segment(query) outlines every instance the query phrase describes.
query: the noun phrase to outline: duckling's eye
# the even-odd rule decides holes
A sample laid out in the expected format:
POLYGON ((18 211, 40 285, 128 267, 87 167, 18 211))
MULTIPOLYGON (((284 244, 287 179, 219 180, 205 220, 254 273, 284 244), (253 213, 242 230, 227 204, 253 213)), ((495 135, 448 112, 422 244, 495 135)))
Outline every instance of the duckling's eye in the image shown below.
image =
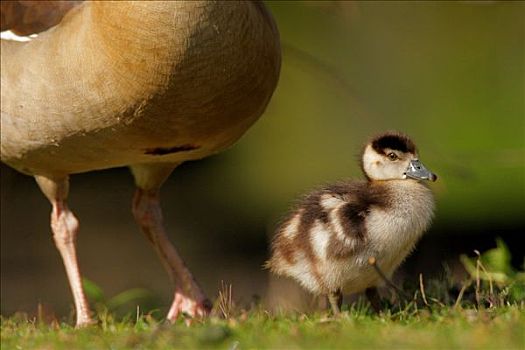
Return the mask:
POLYGON ((386 156, 390 159, 388 160, 394 161, 398 159, 398 156, 393 152, 390 153, 386 156))

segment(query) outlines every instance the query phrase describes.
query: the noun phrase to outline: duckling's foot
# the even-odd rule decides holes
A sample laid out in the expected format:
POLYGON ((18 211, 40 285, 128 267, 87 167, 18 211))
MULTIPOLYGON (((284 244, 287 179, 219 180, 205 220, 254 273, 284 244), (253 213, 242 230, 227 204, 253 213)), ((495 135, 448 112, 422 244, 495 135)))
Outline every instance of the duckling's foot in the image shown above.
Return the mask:
POLYGON ((341 311, 342 302, 343 298, 342 292, 340 289, 335 291, 328 294, 328 300, 330 304, 332 311, 334 315, 339 315, 341 311))
POLYGON ((175 292, 175 297, 167 316, 168 321, 173 322, 177 320, 180 315, 184 315, 189 316, 194 319, 195 318, 202 318, 207 316, 211 311, 211 303, 208 299, 203 296, 199 298, 191 297, 184 294, 180 289, 175 292))

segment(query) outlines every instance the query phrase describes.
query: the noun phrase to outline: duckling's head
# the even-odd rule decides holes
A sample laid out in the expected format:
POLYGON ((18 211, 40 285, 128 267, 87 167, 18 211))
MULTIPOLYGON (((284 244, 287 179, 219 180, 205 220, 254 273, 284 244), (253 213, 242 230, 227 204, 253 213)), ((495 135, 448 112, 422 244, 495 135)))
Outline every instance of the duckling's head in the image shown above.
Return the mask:
POLYGON ((375 137, 365 146, 362 157, 362 169, 369 180, 391 180, 412 178, 410 179, 436 181, 437 176, 425 168, 419 160, 416 147, 412 140, 406 135, 396 132, 388 132, 375 137))

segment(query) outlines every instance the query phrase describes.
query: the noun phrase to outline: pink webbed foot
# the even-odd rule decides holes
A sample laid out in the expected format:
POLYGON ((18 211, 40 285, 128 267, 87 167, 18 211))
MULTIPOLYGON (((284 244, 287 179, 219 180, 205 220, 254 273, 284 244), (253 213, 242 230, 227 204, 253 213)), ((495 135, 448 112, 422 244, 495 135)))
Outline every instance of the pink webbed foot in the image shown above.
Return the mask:
POLYGON ((210 301, 206 298, 193 298, 185 295, 182 291, 178 290, 175 293, 173 302, 167 315, 167 320, 173 323, 181 316, 185 316, 189 317, 186 322, 188 323, 193 319, 203 318, 209 315, 211 311, 212 306, 210 301))
POLYGON ((162 183, 177 164, 149 165, 132 166, 132 170, 138 187, 134 197, 132 211, 143 232, 154 248, 175 286, 174 299, 166 318, 171 322, 175 322, 179 316, 185 315, 189 318, 201 318, 210 314, 211 304, 187 267, 174 246, 170 241, 163 224, 162 211, 160 206, 159 189, 162 183))

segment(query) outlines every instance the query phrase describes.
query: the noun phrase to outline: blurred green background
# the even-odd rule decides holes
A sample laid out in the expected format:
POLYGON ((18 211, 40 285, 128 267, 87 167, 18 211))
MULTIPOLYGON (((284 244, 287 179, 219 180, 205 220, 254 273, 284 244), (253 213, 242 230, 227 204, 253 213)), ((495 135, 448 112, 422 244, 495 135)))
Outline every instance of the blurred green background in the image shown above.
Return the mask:
MULTIPOLYGON (((525 2, 480 1, 476 2, 305 2, 267 1, 281 32, 283 63, 279 85, 265 114, 234 147, 220 155, 180 166, 165 185, 162 194, 166 222, 173 241, 207 292, 215 296, 221 280, 232 283, 235 297, 248 303, 254 294, 267 296, 269 274, 260 268, 267 256, 267 244, 276 223, 296 197, 315 186, 342 178, 361 176, 357 161, 360 146, 373 134, 390 129, 402 131, 414 137, 425 165, 439 175, 438 182, 431 185, 437 200, 436 222, 403 269, 414 272, 439 270, 443 261, 456 262, 458 253, 493 247, 498 236, 510 243, 515 265, 523 263, 525 218, 525 2)), ((134 223, 129 209, 134 185, 126 169, 111 170, 72 176, 70 205, 80 219, 79 251, 81 270, 110 296, 129 288, 144 287, 155 295, 157 308, 168 308, 172 289, 159 262, 134 223)), ((58 315, 68 314, 72 301, 60 258, 55 249, 49 227, 49 204, 32 180, 2 165, 1 256, 1 314, 35 310, 38 301, 51 306, 58 315)))

